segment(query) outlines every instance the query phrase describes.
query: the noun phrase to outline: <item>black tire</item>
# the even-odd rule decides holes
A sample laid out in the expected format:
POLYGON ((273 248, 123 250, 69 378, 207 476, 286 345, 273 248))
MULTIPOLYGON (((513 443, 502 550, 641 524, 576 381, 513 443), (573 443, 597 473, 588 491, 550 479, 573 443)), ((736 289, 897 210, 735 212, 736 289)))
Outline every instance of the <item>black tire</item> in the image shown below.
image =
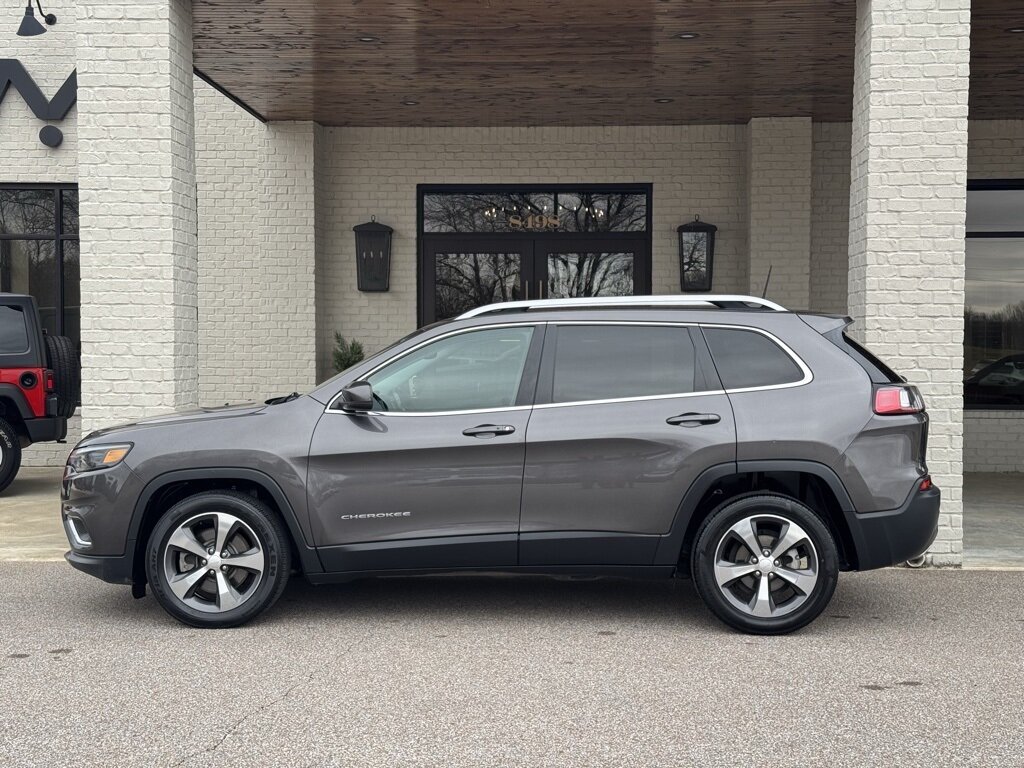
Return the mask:
POLYGON ((748 633, 767 635, 784 634, 804 627, 822 613, 833 595, 838 577, 838 554, 834 540, 825 522, 806 505, 788 496, 764 493, 754 493, 729 500, 715 509, 701 525, 694 544, 691 560, 692 575, 698 594, 713 613, 729 626, 748 633), (782 528, 784 523, 797 525, 807 536, 800 541, 809 542, 813 550, 803 543, 784 551, 788 558, 781 569, 774 567, 773 555, 762 559, 765 551, 772 551, 789 528, 782 528), (743 531, 748 518, 757 518, 759 551, 753 555, 731 530, 736 524, 743 531), (810 564, 812 555, 816 557, 814 586, 802 592, 791 580, 793 574, 812 574, 811 570, 786 569, 785 565, 810 564), (720 586, 716 574, 716 564, 720 560, 737 569, 729 574, 740 573, 749 566, 751 573, 720 586), (771 615, 778 611, 780 615, 759 616, 752 613, 763 578, 771 615), (759 558, 757 565, 750 561, 755 557, 759 558), (772 541, 773 530, 779 533, 772 541))
MULTIPOLYGON (((291 568, 291 553, 289 536, 279 517, 262 502, 248 495, 232 491, 210 491, 194 495, 177 503, 161 517, 151 534, 146 548, 146 570, 148 581, 157 600, 166 611, 181 622, 198 628, 226 628, 244 624, 272 606, 279 598, 286 586, 291 568), (235 608, 213 612, 196 609, 178 597, 171 589, 166 570, 167 558, 174 559, 184 554, 181 550, 171 549, 168 556, 168 541, 183 523, 218 512, 227 513, 243 522, 255 536, 265 560, 264 570, 244 601, 235 608)), ((214 581, 206 582, 212 588, 219 578, 215 571, 206 571, 214 581)), ((196 592, 192 599, 194 604, 203 599, 203 592, 196 592)), ((189 574, 207 570, 204 563, 189 574)))
POLYGON ((69 337, 46 335, 45 340, 46 347, 47 367, 54 372, 55 393, 57 397, 58 411, 56 415, 67 418, 73 416, 81 397, 81 374, 79 357, 73 343, 69 337))
POLYGON ((0 492, 4 491, 14 480, 21 466, 22 452, 20 438, 10 423, 0 417, 0 492))

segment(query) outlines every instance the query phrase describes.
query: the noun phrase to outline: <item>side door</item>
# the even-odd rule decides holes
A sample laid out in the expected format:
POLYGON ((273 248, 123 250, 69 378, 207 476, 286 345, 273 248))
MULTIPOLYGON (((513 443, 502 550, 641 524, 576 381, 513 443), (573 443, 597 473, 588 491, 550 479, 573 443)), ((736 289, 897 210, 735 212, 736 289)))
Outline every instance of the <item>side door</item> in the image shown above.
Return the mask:
POLYGON ((655 322, 566 322, 549 325, 534 411, 528 428, 520 537, 520 565, 650 565, 661 537, 668 533, 685 492, 705 467, 735 460, 736 432, 730 404, 717 379, 705 342, 696 327, 655 322))
POLYGON ((515 564, 526 434, 544 334, 544 325, 512 323, 453 331, 418 344, 370 372, 365 378, 371 384, 377 408, 369 413, 351 414, 329 407, 314 429, 309 458, 308 492, 315 539, 326 570, 337 571, 507 566, 515 564))

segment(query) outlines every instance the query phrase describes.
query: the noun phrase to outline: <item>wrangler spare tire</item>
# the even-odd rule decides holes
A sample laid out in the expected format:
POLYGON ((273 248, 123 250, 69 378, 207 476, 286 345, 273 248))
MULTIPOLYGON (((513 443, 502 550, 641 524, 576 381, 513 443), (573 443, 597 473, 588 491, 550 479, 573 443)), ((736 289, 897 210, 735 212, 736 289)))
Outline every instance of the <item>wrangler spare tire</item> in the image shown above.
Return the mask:
POLYGON ((47 366, 54 374, 54 385, 57 398, 57 416, 69 418, 74 414, 81 397, 81 378, 79 357, 71 339, 65 336, 45 335, 47 366))

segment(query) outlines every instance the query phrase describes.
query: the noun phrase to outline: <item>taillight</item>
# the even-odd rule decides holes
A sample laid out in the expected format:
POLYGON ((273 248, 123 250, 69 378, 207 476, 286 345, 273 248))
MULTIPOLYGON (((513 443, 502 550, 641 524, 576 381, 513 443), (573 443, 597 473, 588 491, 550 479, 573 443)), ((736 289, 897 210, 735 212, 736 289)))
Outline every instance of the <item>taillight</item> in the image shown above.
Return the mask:
POLYGON ((882 386, 875 389, 874 402, 874 413, 881 415, 889 415, 918 413, 924 411, 924 403, 916 387, 910 386, 882 386))
POLYGON ((53 392, 55 388, 55 381, 54 372, 51 370, 46 370, 44 373, 45 388, 47 393, 53 392))
POLYGON ((927 475, 923 478, 922 478, 919 484, 919 491, 926 491, 930 490, 933 486, 932 480, 930 476, 927 475))

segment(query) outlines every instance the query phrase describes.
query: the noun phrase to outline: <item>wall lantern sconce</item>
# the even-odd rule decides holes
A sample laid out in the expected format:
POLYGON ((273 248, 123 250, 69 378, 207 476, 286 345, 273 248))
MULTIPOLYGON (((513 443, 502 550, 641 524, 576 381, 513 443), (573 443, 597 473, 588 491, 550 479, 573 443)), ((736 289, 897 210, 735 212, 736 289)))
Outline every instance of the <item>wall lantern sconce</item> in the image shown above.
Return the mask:
POLYGON ((695 216, 694 220, 677 228, 679 244, 680 276, 680 287, 683 292, 703 292, 710 291, 712 286, 714 248, 717 226, 700 221, 699 216, 695 216))
POLYGON ((371 222, 361 224, 354 227, 356 246, 357 270, 357 285, 360 292, 385 292, 389 290, 389 279, 390 273, 392 228, 376 222, 375 217, 371 217, 371 222))
MULTIPOLYGON (((32 5, 32 0, 28 0, 25 11, 24 17, 16 34, 24 37, 40 35, 46 32, 46 29, 35 17, 32 5)), ((57 19, 54 14, 46 14, 42 11, 40 0, 36 0, 36 4, 39 9, 40 15, 48 26, 56 25, 57 19)))

